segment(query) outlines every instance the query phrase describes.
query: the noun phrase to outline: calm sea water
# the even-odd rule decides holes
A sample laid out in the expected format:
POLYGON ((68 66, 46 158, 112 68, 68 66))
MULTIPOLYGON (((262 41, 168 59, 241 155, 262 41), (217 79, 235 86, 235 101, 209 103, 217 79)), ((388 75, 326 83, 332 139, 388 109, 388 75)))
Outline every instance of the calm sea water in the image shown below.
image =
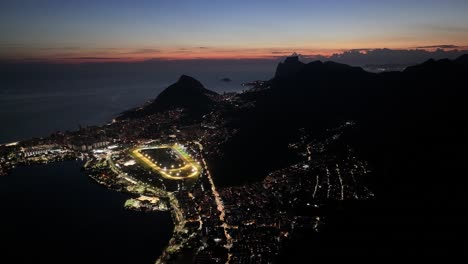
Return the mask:
POLYGON ((247 62, 233 62, 229 63, 213 62, 200 62, 194 61, 181 64, 175 62, 163 64, 159 63, 126 64, 64 65, 22 65, 18 66, 0 65, 0 144, 36 137, 44 137, 55 131, 76 130, 79 126, 94 125, 102 125, 110 121, 121 112, 138 106, 155 98, 163 90, 173 83, 177 81, 181 74, 187 74, 200 80, 207 88, 220 93, 224 92, 239 91, 244 89, 241 84, 248 81, 269 79, 273 75, 275 63, 271 62, 258 65, 247 62), (226 77, 232 79, 232 82, 222 82, 221 79, 226 77))
POLYGON ((142 213, 124 210, 123 205, 128 196, 105 188, 92 181, 80 170, 82 163, 73 161, 43 165, 37 165, 17 168, 8 176, 0 177, 0 201, 2 202, 0 218, 0 235, 2 243, 0 250, 0 263, 128 263, 135 264, 153 263, 167 244, 172 234, 173 224, 169 212, 142 213))

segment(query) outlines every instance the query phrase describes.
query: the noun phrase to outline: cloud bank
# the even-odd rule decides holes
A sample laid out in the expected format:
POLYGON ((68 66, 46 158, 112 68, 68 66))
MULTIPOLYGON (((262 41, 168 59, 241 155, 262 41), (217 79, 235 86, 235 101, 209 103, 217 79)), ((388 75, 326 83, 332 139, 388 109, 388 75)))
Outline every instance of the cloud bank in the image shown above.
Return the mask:
POLYGON ((464 54, 468 54, 468 49, 458 50, 459 49, 447 50, 440 48, 441 46, 450 47, 460 47, 453 45, 439 45, 435 46, 424 46, 427 48, 436 48, 434 51, 422 49, 394 50, 390 49, 363 49, 351 50, 340 53, 336 53, 330 56, 314 55, 304 56, 305 59, 309 61, 314 60, 333 61, 357 66, 391 64, 397 64, 408 65, 421 63, 429 59, 442 59, 446 58, 450 59, 454 59, 464 54))

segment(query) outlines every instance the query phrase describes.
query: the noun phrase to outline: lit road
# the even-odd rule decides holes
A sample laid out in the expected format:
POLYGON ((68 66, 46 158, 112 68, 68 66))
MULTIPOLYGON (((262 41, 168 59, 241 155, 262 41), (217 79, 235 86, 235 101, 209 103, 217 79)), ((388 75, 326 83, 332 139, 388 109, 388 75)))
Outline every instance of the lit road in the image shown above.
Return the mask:
POLYGON ((331 189, 330 178, 330 172, 328 168, 326 168, 327 182, 327 200, 330 196, 331 189))
MULTIPOLYGON (((215 185, 205 160, 203 156, 203 147, 201 143, 197 142, 195 142, 199 147, 201 156, 211 187, 217 206, 217 208, 220 213, 220 220, 222 223, 222 225, 226 239, 227 242, 225 246, 228 250, 230 250, 233 244, 233 240, 232 238, 227 231, 230 227, 226 224, 225 219, 225 214, 224 205, 221 199, 219 194, 216 189, 215 185)), ((232 254, 228 252, 228 258, 226 262, 227 263, 229 263, 232 256, 232 254)))
POLYGON ((342 179, 340 171, 339 166, 340 165, 336 164, 336 170, 339 180, 340 184, 340 188, 341 192, 340 191, 341 196, 341 200, 344 200, 344 186, 343 179, 342 179))

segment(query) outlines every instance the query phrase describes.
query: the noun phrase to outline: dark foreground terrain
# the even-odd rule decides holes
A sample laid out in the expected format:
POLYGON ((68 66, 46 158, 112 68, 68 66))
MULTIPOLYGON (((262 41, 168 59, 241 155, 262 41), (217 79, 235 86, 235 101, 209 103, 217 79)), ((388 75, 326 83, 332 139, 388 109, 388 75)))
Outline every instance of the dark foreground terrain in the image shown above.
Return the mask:
POLYGON ((466 117, 467 90, 464 84, 468 75, 467 55, 454 60, 431 60, 403 71, 378 74, 366 72, 359 68, 331 62, 315 62, 304 64, 293 57, 280 64, 275 77, 268 84, 270 88, 259 92, 243 95, 256 102, 256 107, 248 109, 239 119, 238 126, 239 132, 223 146, 221 159, 213 158, 213 168, 220 181, 228 185, 237 185, 241 182, 251 182, 263 177, 269 171, 283 166, 296 158, 287 150, 287 143, 297 135, 297 129, 306 129, 311 135, 318 136, 325 130, 347 120, 353 120, 357 125, 342 136, 343 143, 352 147, 359 157, 369 162, 372 172, 366 183, 375 193, 376 199, 368 201, 328 201, 325 206, 329 209, 327 226, 319 233, 296 232, 295 239, 288 243, 281 257, 282 262, 305 259, 317 255, 466 255, 468 248, 466 233, 465 172, 467 140, 466 117))
MULTIPOLYGON (((48 138, 26 141, 11 147, 4 146, 0 173, 6 174, 16 164, 27 164, 41 158, 27 153, 52 148, 79 156, 92 156, 93 145, 113 143, 121 146, 134 147, 150 140, 165 143, 187 143, 197 149, 196 155, 205 171, 194 186, 184 185, 172 196, 178 216, 188 221, 179 222, 171 244, 160 259, 168 263, 272 263, 301 263, 305 259, 318 256, 336 257, 354 255, 373 256, 434 255, 455 256, 467 254, 466 226, 465 171, 467 142, 466 109, 467 94, 464 83, 468 72, 468 56, 464 55, 454 60, 430 60, 399 72, 371 73, 359 68, 337 63, 316 61, 305 64, 296 56, 290 57, 278 66, 273 78, 266 81, 255 81, 252 88, 242 93, 221 95, 206 89, 198 80, 184 75, 148 104, 124 113, 110 124, 102 127, 89 127, 73 132, 57 133, 48 138)), ((108 179, 112 182, 115 176, 110 172, 108 179)))

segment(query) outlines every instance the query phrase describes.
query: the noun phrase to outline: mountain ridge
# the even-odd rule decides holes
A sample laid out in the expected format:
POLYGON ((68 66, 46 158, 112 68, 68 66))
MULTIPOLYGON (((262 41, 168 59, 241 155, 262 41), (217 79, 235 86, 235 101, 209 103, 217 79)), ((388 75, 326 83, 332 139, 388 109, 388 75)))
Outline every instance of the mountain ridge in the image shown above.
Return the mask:
POLYGON ((298 135, 298 131, 308 131, 312 137, 320 136, 323 131, 350 120, 356 124, 353 130, 339 138, 343 145, 352 149, 355 156, 368 161, 371 170, 364 182, 376 193, 376 200, 366 205, 366 209, 358 208, 345 217, 328 215, 330 222, 337 221, 329 227, 330 236, 306 237, 281 254, 286 261, 298 262, 309 257, 311 241, 315 241, 317 255, 331 253, 340 255, 340 245, 348 246, 352 244, 364 252, 377 255, 387 252, 399 255, 425 255, 429 250, 443 254, 451 255, 460 250, 459 236, 465 229, 466 216, 463 220, 456 216, 467 208, 465 194, 466 179, 462 176, 465 169, 466 151, 468 147, 466 105, 468 93, 462 84, 468 75, 468 68, 461 63, 467 56, 452 60, 430 60, 401 72, 370 73, 344 66, 314 62, 288 76, 277 76, 270 80, 271 88, 260 92, 254 98, 256 106, 243 115, 242 122, 238 122, 235 128, 238 132, 221 147, 222 157, 211 157, 210 169, 217 182, 224 181, 228 187, 261 180, 270 172, 296 162, 298 158, 288 149, 288 144, 298 135), (355 229, 363 229, 369 237, 355 238, 355 229), (445 217, 442 222, 435 212, 441 212, 445 217), (254 150, 244 151, 254 145, 254 150), (323 239, 331 239, 325 244, 323 239))
POLYGON ((219 95, 216 92, 206 89, 201 82, 190 76, 184 74, 179 77, 178 81, 169 86, 160 93, 150 104, 138 109, 125 112, 121 117, 121 119, 144 116, 175 109, 180 108, 184 109, 190 115, 199 115, 207 112, 216 104, 212 97, 219 95))

